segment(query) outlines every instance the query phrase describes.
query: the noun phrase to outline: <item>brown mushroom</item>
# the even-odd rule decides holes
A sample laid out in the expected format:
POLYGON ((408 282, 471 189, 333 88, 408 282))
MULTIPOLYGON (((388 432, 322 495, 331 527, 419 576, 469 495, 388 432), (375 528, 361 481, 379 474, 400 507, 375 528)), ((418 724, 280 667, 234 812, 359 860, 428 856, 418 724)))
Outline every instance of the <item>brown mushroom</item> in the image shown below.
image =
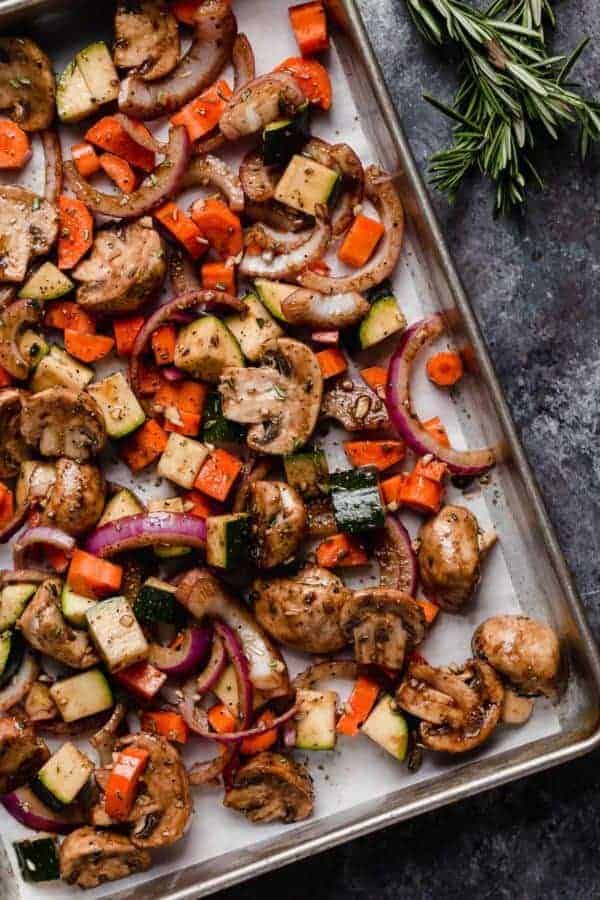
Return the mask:
POLYGON ((349 432, 378 430, 388 428, 390 424, 385 405, 381 398, 370 388, 365 384, 345 376, 341 376, 330 383, 324 392, 321 407, 321 413, 324 418, 331 418, 337 421, 349 432))
POLYGON ((8 793, 27 783, 43 764, 48 760, 50 753, 46 744, 42 739, 36 736, 34 728, 21 717, 13 716, 0 718, 0 794, 8 793))
POLYGON ((21 464, 15 493, 16 503, 18 508, 43 504, 48 498, 56 478, 56 467, 54 463, 47 463, 30 460, 26 460, 21 464))
POLYGON ((28 444, 37 449, 42 456, 55 457, 63 456, 83 463, 102 450, 106 441, 106 430, 103 417, 95 402, 90 395, 84 392, 79 393, 67 388, 49 388, 26 398, 23 403, 21 417, 21 433, 28 444))
POLYGON ((69 459, 63 458, 58 460, 55 469, 55 477, 52 487, 41 506, 40 525, 49 525, 57 527, 71 535, 77 536, 91 529, 98 521, 104 508, 106 488, 104 478, 99 468, 95 465, 81 464, 69 459))
POLYGON ((0 41, 0 112, 4 115, 8 115, 26 131, 40 131, 51 126, 55 114, 55 88, 53 70, 49 59, 34 42, 26 38, 16 37, 2 37, 0 41))
POLYGON ((523 615, 499 615, 487 619, 479 625, 473 636, 472 647, 474 654, 491 665, 520 693, 532 696, 543 694, 551 697, 556 695, 560 678, 561 658, 559 639, 553 629, 546 624, 523 615))
POLYGON ((281 305, 282 313, 286 321, 293 325, 322 329, 342 329, 355 325, 365 317, 370 308, 368 301, 363 296, 356 292, 351 292, 332 295, 326 295, 303 288, 299 288, 288 295, 283 299, 281 305))
POLYGON ((62 586, 61 579, 51 577, 42 583, 29 603, 17 623, 30 646, 72 668, 85 670, 99 661, 87 631, 73 629, 63 617, 60 601, 62 586))
POLYGON ((254 611, 257 619, 269 634, 282 643, 308 653, 328 653, 340 650, 346 645, 347 640, 340 623, 341 610, 352 594, 337 576, 328 570, 317 566, 307 566, 294 576, 269 579, 258 579, 252 584, 255 601, 254 611))
POLYGON ((304 535, 306 524, 306 511, 302 499, 296 490, 285 482, 257 480, 250 484, 248 490, 247 508, 253 517, 253 544, 252 549, 254 560, 259 568, 268 569, 290 560, 298 549, 304 535))
POLYGON ((22 462, 26 460, 31 456, 31 452, 23 440, 20 431, 20 417, 22 400, 25 396, 24 392, 18 389, 10 388, 0 389, 0 478, 12 478, 18 474, 22 462))
POLYGON ((11 185, 0 185, 0 282, 20 282, 24 279, 31 260, 48 253, 55 241, 58 233, 58 216, 56 208, 46 200, 23 187, 11 185))
POLYGON ((304 92, 289 73, 276 71, 260 76, 245 84, 229 99, 220 119, 219 126, 222 133, 228 140, 233 141, 257 132, 287 113, 294 115, 306 100, 304 92))
POLYGON ((372 588, 354 592, 345 603, 341 612, 340 622, 348 640, 353 642, 355 658, 361 664, 374 664, 395 669, 401 669, 407 656, 413 648, 422 642, 426 633, 426 623, 422 609, 412 597, 400 591, 387 588, 372 588))
POLYGON ((238 769, 233 780, 233 786, 227 789, 224 800, 224 806, 241 811, 251 822, 264 823, 275 821, 294 822, 307 818, 312 812, 314 803, 314 796, 312 780, 307 769, 293 760, 280 754, 264 751, 251 758, 238 769))
POLYGON ((5 369, 16 379, 25 380, 30 374, 30 361, 24 357, 19 346, 19 338, 26 324, 34 324, 39 321, 41 309, 39 302, 29 299, 21 299, 15 301, 0 311, 0 365, 5 369))
POLYGON ((459 668, 435 668, 425 663, 416 662, 411 664, 395 695, 397 703, 402 709, 421 720, 418 729, 419 740, 426 747, 432 750, 453 754, 468 752, 484 743, 490 736, 499 722, 503 707, 504 691, 502 683, 492 667, 483 661, 472 659, 459 668))
POLYGON ((152 863, 151 855, 146 851, 135 846, 129 838, 119 833, 85 826, 74 831, 66 837, 60 847, 59 856, 61 878, 69 884, 75 884, 82 888, 92 888, 97 887, 109 881, 114 881, 132 874, 148 870, 152 863))
POLYGON ((115 15, 115 29, 114 62, 118 68, 133 69, 145 81, 151 81, 164 77, 176 67, 179 58, 180 48, 179 32, 177 21, 164 0, 119 0, 115 15))

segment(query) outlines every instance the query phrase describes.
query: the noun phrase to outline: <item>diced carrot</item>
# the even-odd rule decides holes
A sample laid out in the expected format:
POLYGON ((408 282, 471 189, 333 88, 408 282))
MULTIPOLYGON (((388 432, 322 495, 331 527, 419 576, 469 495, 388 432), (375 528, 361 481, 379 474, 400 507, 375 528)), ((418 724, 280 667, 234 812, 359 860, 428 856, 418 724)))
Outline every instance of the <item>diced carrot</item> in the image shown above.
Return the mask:
POLYGON ((274 722, 275 718, 274 714, 269 710, 264 710, 257 719, 253 727, 264 727, 264 732, 251 737, 244 738, 239 745, 240 752, 244 755, 253 755, 263 751, 267 750, 276 743, 278 736, 278 728, 268 728, 274 722))
POLYGON ((194 488, 206 494, 216 500, 225 501, 242 467, 241 461, 236 457, 221 448, 217 448, 205 460, 194 483, 194 488))
POLYGON ((354 567, 368 564, 368 557, 360 543, 354 538, 344 533, 339 533, 328 538, 319 544, 316 550, 316 559, 318 564, 324 568, 347 567, 354 567))
POLYGON ((185 410, 177 413, 176 419, 165 419, 164 424, 166 432, 172 432, 191 437, 197 436, 201 425, 201 416, 185 410))
POLYGON ((139 472, 157 460, 166 447, 168 439, 167 434, 156 420, 148 419, 136 432, 125 440, 120 449, 120 455, 132 472, 139 472))
POLYGON ((228 733, 235 732, 237 728, 237 721, 226 705, 222 703, 217 703, 208 710, 207 717, 210 724, 214 731, 218 733, 228 733))
POLYGON ((224 80, 220 80, 184 106, 170 119, 174 125, 182 125, 186 127, 190 141, 195 141, 206 135, 216 127, 228 101, 232 94, 232 90, 224 80))
POLYGON ((437 604, 430 600, 425 598, 418 598, 416 602, 421 606, 426 620, 427 624, 431 625, 435 620, 441 608, 437 604))
POLYGON ((214 514, 214 504, 204 495, 197 491, 190 491, 183 496, 184 507, 189 514, 204 518, 214 514))
POLYGON ((62 549, 54 547, 50 545, 45 545, 43 549, 45 558, 53 569, 59 573, 65 572, 69 565, 70 557, 62 549))
POLYGON ((398 474, 387 479, 381 482, 380 485, 386 505, 392 504, 393 503, 398 505, 400 502, 400 493, 404 482, 407 476, 403 474, 398 474))
POLYGON ((309 101, 324 110, 329 110, 332 100, 332 88, 330 79, 327 71, 322 64, 315 60, 298 57, 291 57, 282 62, 275 71, 283 71, 289 73, 294 79, 309 101))
POLYGON ((438 416, 421 423, 423 428, 431 434, 440 445, 448 448, 451 446, 445 427, 438 416))
POLYGON ((354 467, 373 465, 381 472, 404 459, 406 447, 403 441, 371 440, 364 441, 350 441, 343 444, 344 450, 348 459, 354 467))
POLYGON ((58 300, 49 304, 46 311, 44 322, 46 327, 64 331, 68 329, 83 334, 94 334, 96 329, 94 321, 87 312, 74 301, 66 301, 58 300))
POLYGON ((447 463, 430 457, 426 462, 426 457, 419 458, 415 465, 415 472, 418 474, 435 482, 441 483, 447 472, 447 463))
POLYGON ((131 316, 126 318, 118 319, 113 320, 113 329, 115 338, 117 354, 125 357, 131 355, 136 337, 146 321, 143 316, 131 316))
POLYGON ((83 177, 88 178, 100 171, 100 161, 94 148, 91 144, 84 141, 76 144, 71 147, 71 153, 73 161, 78 171, 83 177))
POLYGON ((156 363, 159 366, 172 364, 174 360, 174 355, 177 336, 177 330, 173 324, 163 324, 152 334, 151 343, 156 363))
POLYGON ((426 367, 427 374, 430 380, 439 387, 451 387, 458 383, 464 373, 463 365, 461 357, 459 353, 452 351, 443 351, 434 355, 427 360, 426 367))
MULTIPOLYGON (((93 125, 87 132, 85 136, 86 140, 106 151, 122 158, 135 167, 151 173, 155 166, 155 153, 135 141, 114 116, 106 116, 93 125)), ((141 123, 131 120, 133 128, 144 129, 148 137, 152 137, 145 127, 141 123)))
POLYGON ((329 41, 326 16, 322 2, 309 2, 298 5, 289 8, 289 15, 291 23, 301 54, 307 56, 327 50, 329 46, 329 41))
POLYGON ((110 353, 114 346, 114 339, 103 335, 96 335, 82 334, 76 330, 65 329, 64 334, 64 341, 65 349, 74 357, 85 363, 89 363, 97 361, 103 358, 110 353))
POLYGON ((165 421, 164 425, 166 432, 174 432, 192 437, 196 436, 199 430, 205 403, 209 388, 204 384, 188 380, 178 382, 163 382, 155 395, 155 406, 162 409, 165 421))
POLYGON ((172 5, 171 10, 179 22, 191 26, 195 24, 195 16, 198 9, 206 0, 177 0, 172 5))
POLYGON ((338 252, 338 258, 347 265, 358 268, 364 266, 371 257, 385 230, 381 222, 360 214, 356 216, 338 252))
POLYGON ((223 291, 233 295, 236 293, 235 276, 235 267, 221 262, 203 264, 201 268, 202 287, 206 290, 212 290, 223 291))
POLYGON ((146 397, 153 396, 163 385, 164 381, 160 371, 156 366, 147 365, 140 361, 138 375, 138 392, 141 397, 146 397))
POLYGON ((344 712, 339 719, 336 726, 336 731, 340 734, 348 736, 354 736, 358 734, 361 726, 367 719, 377 700, 380 690, 379 684, 366 676, 359 676, 347 701, 344 712))
POLYGON ((145 659, 115 673, 111 673, 114 678, 127 689, 142 699, 149 700, 154 698, 167 679, 167 675, 145 659))
POLYGON ((243 238, 241 222, 238 216, 230 210, 224 202, 218 199, 208 198, 209 199, 196 201, 191 208, 191 216, 203 236, 222 259, 236 256, 243 250, 243 238))
POLYGON ((429 514, 436 514, 440 508, 444 491, 443 485, 419 474, 415 468, 404 480, 399 492, 399 502, 418 512, 429 514))
POLYGON ((109 817, 118 821, 126 821, 133 807, 139 782, 151 756, 146 749, 133 746, 127 748, 119 753, 113 764, 106 786, 104 805, 106 813, 109 817))
POLYGON ((103 153, 99 158, 100 166, 105 173, 124 194, 130 194, 136 189, 138 182, 137 178, 131 166, 128 162, 113 154, 109 153, 103 153))
POLYGON ((121 566, 95 556, 77 548, 72 556, 67 577, 67 582, 74 592, 87 597, 100 598, 117 593, 121 586, 123 571, 121 566))
POLYGON ((329 331, 320 331, 311 333, 311 339, 315 342, 335 346, 339 343, 340 334, 338 330, 333 330, 329 331))
POLYGON ((378 366, 373 366, 360 370, 360 375, 368 386, 378 394, 386 389, 388 373, 386 368, 378 366))
POLYGON ((4 118, 0 118, 0 169, 9 170, 18 170, 22 169, 31 157, 31 151, 30 142, 28 136, 19 125, 9 119, 4 118))
POLYGON ((13 379, 9 372, 0 366, 0 387, 6 387, 12 385, 13 379))
POLYGON ((186 744, 189 737, 189 730, 185 721, 181 715, 177 713, 169 711, 144 711, 141 716, 141 730, 160 735, 168 740, 181 744, 186 744))
POLYGON ((4 525, 12 519, 14 514, 14 496, 13 491, 9 489, 6 485, 0 482, 0 525, 4 525))
POLYGON ((186 249, 193 259, 197 259, 203 255, 208 248, 208 243, 192 219, 174 203, 169 201, 152 213, 158 220, 186 249))
POLYGON ((315 354, 322 372, 323 378, 327 379, 340 374, 347 370, 347 361, 345 356, 342 351, 337 348, 328 348, 315 354))
POLYGON ((58 253, 58 265, 60 269, 71 269, 78 263, 92 245, 93 241, 93 217, 84 203, 77 198, 61 195, 58 200, 59 222, 58 253))

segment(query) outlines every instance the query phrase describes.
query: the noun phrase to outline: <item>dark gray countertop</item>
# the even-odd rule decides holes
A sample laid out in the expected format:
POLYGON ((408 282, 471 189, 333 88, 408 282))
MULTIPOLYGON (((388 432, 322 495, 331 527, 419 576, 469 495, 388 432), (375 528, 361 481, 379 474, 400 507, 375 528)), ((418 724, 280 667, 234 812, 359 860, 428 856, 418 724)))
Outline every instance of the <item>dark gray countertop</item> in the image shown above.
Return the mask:
MULTIPOLYGON (((545 194, 532 194, 523 220, 492 222, 489 186, 474 179, 453 209, 440 196, 434 199, 456 262, 481 323, 497 370, 597 637, 600 633, 600 492, 600 194, 600 148, 584 166, 578 160, 575 137, 548 149, 540 166, 549 186, 545 194)), ((351 898, 355 900, 435 900, 471 897, 518 900, 588 899, 600 895, 600 817, 600 754, 595 755, 365 838, 221 894, 222 900, 251 900, 265 894, 291 900, 351 898)), ((423 171, 428 154, 442 147, 450 134, 449 124, 420 98, 424 90, 448 101, 456 84, 455 69, 421 41, 408 18, 403 0, 359 0, 372 40, 417 159, 423 171)), ((559 20, 558 48, 572 48, 585 33, 595 38, 575 73, 590 93, 600 91, 600 19, 597 0, 564 0, 556 4, 559 20)))

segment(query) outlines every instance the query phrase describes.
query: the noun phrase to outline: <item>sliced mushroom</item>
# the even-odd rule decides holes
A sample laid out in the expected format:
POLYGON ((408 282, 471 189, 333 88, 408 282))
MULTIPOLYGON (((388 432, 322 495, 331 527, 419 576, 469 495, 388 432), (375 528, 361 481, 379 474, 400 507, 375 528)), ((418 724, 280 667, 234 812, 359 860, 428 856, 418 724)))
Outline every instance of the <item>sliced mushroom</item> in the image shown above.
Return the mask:
POLYGON ((418 555, 420 573, 424 588, 434 594, 439 605, 449 611, 457 611, 472 598, 480 580, 482 552, 478 536, 479 526, 476 518, 467 508, 451 505, 442 508, 438 514, 421 526, 419 534, 420 544, 418 555))
POLYGON ((55 207, 29 190, 18 186, 2 185, 0 189, 0 281, 20 282, 24 279, 31 260, 49 252, 56 239, 58 231, 58 216, 55 207))
POLYGON ((224 136, 231 141, 253 134, 285 115, 294 115, 306 100, 304 93, 290 74, 282 72, 274 72, 261 76, 245 84, 233 94, 220 118, 219 127, 224 136))
POLYGON ((314 353, 304 343, 288 338, 279 338, 265 344, 260 367, 226 367, 221 376, 219 387, 225 417, 237 422, 250 425, 247 435, 248 446, 259 453, 270 454, 289 454, 305 444, 313 431, 318 417, 323 387, 322 373, 314 353))
POLYGON ((152 863, 151 856, 147 851, 137 848, 128 837, 118 833, 85 826, 74 831, 66 837, 60 847, 59 853, 61 878, 69 884, 75 884, 82 888, 92 888, 100 886, 109 881, 114 881, 149 869, 152 863))
POLYGON ((22 718, 17 716, 0 717, 0 794, 6 794, 27 783, 43 764, 48 760, 50 753, 46 744, 41 738, 37 737, 34 728, 22 718))
POLYGON ((304 568, 294 576, 269 579, 258 579, 253 583, 254 612, 258 621, 272 637, 284 644, 309 653, 328 653, 340 650, 348 643, 341 625, 340 619, 343 606, 351 598, 351 593, 335 574, 326 569, 312 565, 304 568))
POLYGON ((261 752, 240 767, 235 774, 232 786, 225 793, 224 806, 241 811, 250 821, 263 823, 275 821, 294 822, 307 818, 312 812, 314 803, 314 796, 312 780, 307 769, 293 760, 278 753, 261 752))
POLYGON ((504 689, 501 681, 491 666, 479 660, 469 660, 461 668, 435 668, 425 663, 413 663, 396 691, 396 701, 401 708, 421 720, 418 729, 419 740, 426 747, 432 750, 453 754, 468 752, 484 743, 490 736, 499 722, 503 707, 504 689))
POLYGON ((177 21, 163 0, 119 0, 115 16, 115 32, 114 61, 117 68, 136 69, 136 74, 145 81, 153 81, 165 76, 174 69, 178 62, 180 50, 179 31, 177 21))
POLYGON ((523 615, 498 615, 485 620, 475 631, 472 642, 472 649, 476 656, 486 661, 505 677, 520 693, 533 696, 540 694, 555 696, 560 678, 561 658, 559 639, 553 629, 546 624, 523 615))
POLYGON ((0 112, 10 117, 26 131, 38 131, 48 128, 54 119, 55 109, 55 88, 54 77, 50 60, 33 41, 25 38, 4 37, 0 39, 0 112))
POLYGON ((77 289, 77 302, 86 309, 103 314, 117 313, 130 313, 138 309, 158 294, 164 282, 167 271, 166 256, 162 240, 149 217, 145 217, 129 225, 103 229, 97 233, 90 256, 81 262, 72 272, 74 279, 80 283, 77 289))
POLYGON ((355 658, 361 664, 375 664, 394 669, 401 669, 407 656, 414 647, 421 643, 426 633, 426 623, 422 609, 411 596, 400 591, 387 588, 374 588, 354 592, 344 605, 341 612, 340 623, 349 641, 353 641, 355 658))
POLYGON ((304 535, 306 524, 306 512, 304 504, 298 492, 285 482, 257 480, 250 484, 248 492, 248 508, 253 517, 253 556, 258 567, 268 569, 290 560, 298 549, 304 535))
POLYGON ((106 432, 104 420, 94 400, 85 392, 78 393, 66 388, 49 388, 26 398, 23 404, 21 419, 21 432, 26 442, 31 446, 37 448, 42 456, 58 457, 63 456, 83 463, 101 451, 106 443, 106 432))
POLYGON ((55 469, 55 478, 46 499, 41 504, 40 525, 55 526, 73 536, 77 536, 91 529, 98 521, 104 508, 106 489, 104 478, 99 468, 94 465, 82 464, 63 458, 58 460, 55 469))
POLYGON ((24 327, 28 324, 35 324, 39 321, 41 309, 39 302, 29 299, 21 299, 13 302, 0 312, 0 365, 14 377, 20 380, 25 380, 30 374, 30 361, 24 357, 19 346, 19 338, 24 327))
POLYGON ((17 475, 22 462, 31 456, 31 452, 23 440, 20 431, 20 420, 22 399, 27 395, 19 389, 7 388, 0 390, 0 478, 11 478, 17 475))
POLYGON ((52 463, 45 463, 26 459, 21 465, 15 492, 15 496, 17 507, 34 506, 44 503, 48 498, 56 478, 56 466, 52 463))
POLYGON ((38 589, 17 623, 31 647, 75 669, 86 669, 99 661, 87 632, 71 628, 62 615, 60 601, 62 582, 57 578, 48 578, 38 589))
POLYGON ((341 376, 328 385, 324 393, 321 408, 321 413, 324 417, 335 419, 349 432, 386 429, 390 424, 386 408, 384 403, 373 390, 363 383, 348 377, 341 376))
POLYGON ((354 292, 327 296, 314 291, 301 288, 286 296, 282 301, 281 308, 286 321, 293 325, 304 326, 326 329, 343 329, 356 324, 362 320, 370 309, 368 301, 358 293, 354 292))

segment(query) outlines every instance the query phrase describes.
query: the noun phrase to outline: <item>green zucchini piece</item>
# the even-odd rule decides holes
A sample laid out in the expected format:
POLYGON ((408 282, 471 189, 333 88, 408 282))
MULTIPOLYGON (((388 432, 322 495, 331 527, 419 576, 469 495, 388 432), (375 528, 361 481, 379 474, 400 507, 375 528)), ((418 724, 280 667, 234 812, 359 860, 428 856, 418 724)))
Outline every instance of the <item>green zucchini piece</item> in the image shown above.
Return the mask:
POLYGON ((19 292, 19 297, 33 299, 41 301, 56 299, 63 296, 72 290, 74 286, 73 281, 69 278, 51 262, 47 261, 27 280, 19 292))
POLYGON ((336 472, 330 475, 329 481, 334 515, 339 529, 350 534, 355 534, 383 527, 385 514, 380 492, 377 469, 373 466, 366 466, 355 469, 336 472))
POLYGON ((254 286, 260 300, 273 316, 281 321, 285 322, 286 320, 282 312, 281 303, 285 298, 298 289, 297 286, 265 279, 255 279, 254 286))
POLYGON ((174 365, 198 379, 216 383, 226 366, 245 366, 243 354, 236 339, 224 323, 214 316, 206 315, 185 326, 179 331, 174 356, 174 365))
POLYGON ((250 516, 244 513, 207 517, 207 534, 206 557, 208 564, 222 569, 231 569, 246 562, 249 558, 250 536, 250 516))
POLYGON ((244 426, 225 418, 222 413, 221 398, 219 392, 210 392, 206 400, 203 414, 202 439, 204 443, 216 445, 226 443, 234 443, 239 444, 244 442, 246 433, 244 426))
POLYGON ((299 710, 295 717, 296 729, 296 745, 299 749, 310 750, 334 750, 336 742, 336 709, 338 696, 336 692, 328 690, 320 691, 316 690, 300 689, 296 695, 296 702, 299 710))
POLYGON ((366 349, 384 340, 394 334, 405 329, 407 324, 405 316, 398 307, 396 298, 392 296, 379 299, 373 303, 370 310, 360 324, 358 331, 360 345, 362 349, 366 349))
POLYGON ((181 621, 183 612, 175 598, 176 589, 171 585, 156 578, 152 577, 147 579, 141 588, 134 605, 134 614, 139 621, 146 624, 152 624, 158 622, 173 624, 181 621))
POLYGON ((0 686, 5 684, 17 670, 22 660, 24 651, 24 642, 20 632, 13 630, 6 630, 0 636, 0 686))
POLYGON ((79 391, 84 389, 94 377, 94 371, 76 360, 60 347, 53 345, 50 349, 49 354, 43 357, 37 366, 31 380, 32 391, 36 392, 53 387, 64 387, 79 391))
POLYGON ((316 209, 319 205, 326 205, 334 200, 339 186, 340 178, 337 172, 309 158, 299 155, 294 155, 291 159, 276 188, 274 198, 288 206, 301 212, 315 215, 316 209))
POLYGON ((96 600, 77 594, 65 583, 62 591, 61 598, 61 609, 65 618, 69 623, 78 628, 87 628, 87 623, 86 614, 89 609, 96 604, 96 600))
POLYGON ((100 105, 111 102, 117 99, 119 91, 119 78, 106 42, 98 41, 81 50, 76 56, 76 62, 95 105, 100 105))
POLYGON ((35 883, 56 880, 60 878, 60 869, 56 838, 46 837, 33 840, 24 840, 12 843, 24 882, 35 883))
POLYGON ((408 747, 408 728, 406 720, 402 713, 396 706, 392 697, 386 693, 379 701, 362 726, 361 731, 401 762, 405 759, 408 747))
POLYGON ((58 708, 64 721, 71 722, 103 711, 112 707, 114 703, 112 691, 106 677, 97 667, 74 676, 55 682, 50 688, 50 695, 58 708))
POLYGON ((86 614, 87 623, 90 635, 103 661, 111 672, 118 671, 146 658, 149 650, 149 645, 128 601, 124 596, 116 596, 95 604, 86 614))
POLYGON ((122 372, 117 372, 89 386, 88 391, 96 402, 104 418, 107 434, 113 438, 122 438, 136 430, 146 419, 145 414, 122 372))
POLYGON ((113 521, 126 517, 143 513, 144 507, 131 490, 123 488, 111 497, 105 507, 97 526, 99 527, 113 521))
POLYGON ((57 82, 56 97, 57 110, 60 120, 65 123, 71 123, 80 121, 98 110, 99 106, 92 95, 82 74, 75 60, 72 60, 61 74, 57 82))
POLYGON ((262 156, 266 165, 285 166, 294 154, 299 153, 310 138, 310 110, 309 105, 307 101, 298 111, 295 117, 278 120, 267 125, 262 134, 262 156))
POLYGON ((30 784, 31 788, 38 798, 53 810, 58 811, 73 802, 87 783, 95 767, 91 760, 71 743, 67 742, 44 764, 30 784))
POLYGON ((18 346, 20 354, 27 362, 31 369, 35 369, 39 363, 49 352, 49 346, 39 333, 33 330, 28 329, 23 332, 18 340, 18 346))
POLYGON ((23 612, 28 602, 37 590, 37 585, 31 584, 13 584, 4 586, 0 594, 0 632, 3 632, 14 625, 23 612))
POLYGON ((326 457, 322 449, 318 447, 313 447, 284 457, 284 468, 288 483, 297 490, 304 497, 311 499, 321 496, 326 493, 329 475, 326 457))
POLYGON ((281 336, 283 331, 267 309, 254 293, 249 293, 243 298, 247 308, 245 312, 227 317, 225 323, 237 341, 245 357, 251 361, 257 361, 261 356, 265 342, 281 336))

